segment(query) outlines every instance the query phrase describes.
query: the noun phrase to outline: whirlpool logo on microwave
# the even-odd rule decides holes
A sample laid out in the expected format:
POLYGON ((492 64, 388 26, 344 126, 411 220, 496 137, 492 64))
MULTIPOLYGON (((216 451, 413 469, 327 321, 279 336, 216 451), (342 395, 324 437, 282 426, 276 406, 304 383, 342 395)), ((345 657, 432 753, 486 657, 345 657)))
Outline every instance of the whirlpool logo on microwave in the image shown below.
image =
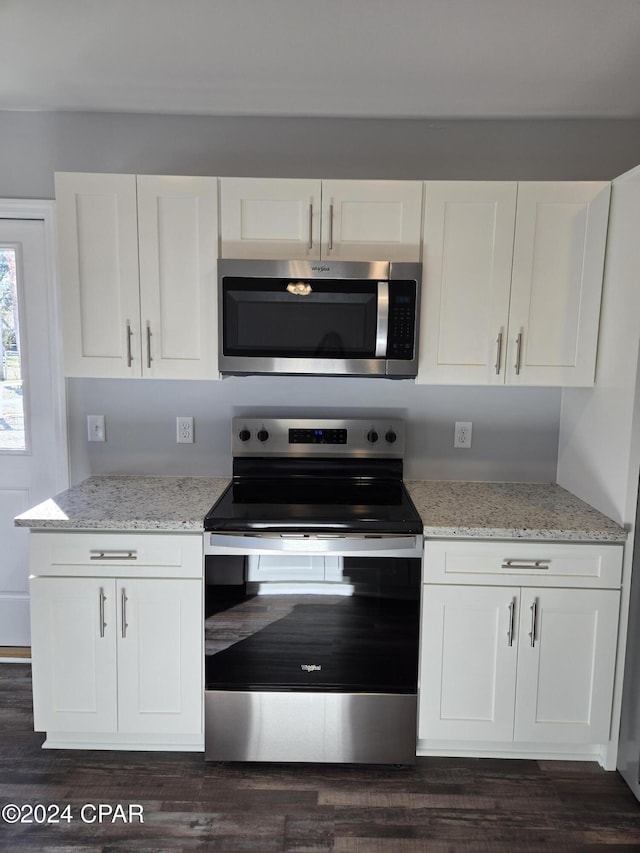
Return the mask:
POLYGON ((301 664, 301 670, 307 672, 322 671, 322 665, 316 664, 301 664))

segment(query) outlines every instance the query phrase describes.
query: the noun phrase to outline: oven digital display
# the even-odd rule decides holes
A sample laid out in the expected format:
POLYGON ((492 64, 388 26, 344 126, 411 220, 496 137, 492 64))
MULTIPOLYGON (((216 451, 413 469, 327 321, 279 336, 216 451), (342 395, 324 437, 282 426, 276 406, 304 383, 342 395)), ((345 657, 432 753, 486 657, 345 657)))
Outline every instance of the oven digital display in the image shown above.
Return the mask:
POLYGON ((326 429, 318 428, 316 429, 289 429, 289 444, 338 444, 343 445, 347 443, 347 429, 326 429))

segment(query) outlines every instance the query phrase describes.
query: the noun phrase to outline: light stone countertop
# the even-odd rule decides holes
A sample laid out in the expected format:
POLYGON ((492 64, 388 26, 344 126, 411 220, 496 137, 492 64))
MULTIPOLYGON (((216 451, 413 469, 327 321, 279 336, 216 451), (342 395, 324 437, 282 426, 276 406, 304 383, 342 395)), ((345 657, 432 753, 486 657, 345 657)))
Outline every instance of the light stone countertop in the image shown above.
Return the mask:
POLYGON ((627 534, 624 528, 566 490, 554 484, 444 481, 406 481, 405 485, 424 523, 424 537, 443 538, 479 538, 556 540, 586 542, 624 542, 627 534))
POLYGON ((82 530, 131 530, 177 532, 202 532, 204 517, 229 483, 230 478, 139 476, 94 476, 21 514, 15 520, 14 525, 41 529, 82 530))
MULTIPOLYGON (((552 484, 465 482, 459 481, 407 481, 406 486, 425 526, 425 536, 444 538, 482 538, 617 542, 624 542, 627 534, 623 528, 562 488, 552 484)), ((26 511, 15 519, 16 526, 54 530, 129 530, 179 532, 202 532, 205 515, 230 482, 228 478, 139 476, 95 476, 26 511)))

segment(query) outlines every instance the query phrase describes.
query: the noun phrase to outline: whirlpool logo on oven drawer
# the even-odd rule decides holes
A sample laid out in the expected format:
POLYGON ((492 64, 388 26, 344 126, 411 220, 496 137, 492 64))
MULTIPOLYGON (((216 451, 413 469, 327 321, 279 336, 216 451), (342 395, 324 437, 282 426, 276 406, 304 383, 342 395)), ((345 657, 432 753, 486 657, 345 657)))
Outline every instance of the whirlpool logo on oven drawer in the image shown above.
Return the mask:
POLYGON ((316 664, 301 664, 301 670, 307 672, 322 671, 322 665, 316 664))

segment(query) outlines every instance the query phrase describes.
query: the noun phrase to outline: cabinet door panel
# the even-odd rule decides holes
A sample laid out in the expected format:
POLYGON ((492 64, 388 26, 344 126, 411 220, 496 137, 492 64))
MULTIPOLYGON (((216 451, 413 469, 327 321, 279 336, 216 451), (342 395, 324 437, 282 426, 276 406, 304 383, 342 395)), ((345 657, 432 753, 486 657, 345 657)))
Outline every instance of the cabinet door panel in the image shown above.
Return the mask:
POLYGON ((115 602, 115 584, 113 580, 78 578, 32 578, 30 582, 32 638, 32 663, 34 710, 34 726, 36 730, 55 732, 115 732, 117 724, 116 659, 115 648, 116 613, 115 602), (103 608, 105 625, 101 636, 101 590, 104 595, 103 608))
POLYGON ((609 740, 609 732, 617 634, 619 592, 611 590, 552 589, 525 589, 522 594, 522 605, 515 734, 516 741, 530 742, 597 743, 609 740), (534 617, 536 622, 534 645, 531 637, 534 617), (535 601, 536 613, 531 609, 535 601))
POLYGON ((318 180, 231 178, 223 178, 220 182, 221 206, 221 258, 318 259, 320 255, 321 182, 318 180))
POLYGON ((414 181, 322 181, 322 257, 327 259, 346 260, 380 260, 416 262, 420 260, 420 248, 422 197, 422 183, 414 181))
POLYGON ((515 627, 517 600, 516 590, 500 588, 438 586, 426 585, 423 592, 419 712, 419 739, 512 741, 513 735, 513 718, 517 656, 516 637, 510 644, 511 608, 515 627))
POLYGON ((217 245, 218 241, 217 208, 217 179, 211 178, 137 176, 141 314, 144 355, 143 362, 143 375, 151 377, 200 379, 217 378, 217 245))
POLYGON ((513 182, 428 182, 425 191, 424 259, 418 382, 503 384, 505 375, 504 367, 508 317, 517 183, 513 182))
POLYGON ((134 175, 59 173, 54 176, 58 222, 60 274, 66 375, 102 377, 137 376, 141 373, 139 327, 138 250, 136 212, 136 184, 134 175), (131 365, 128 358, 129 345, 131 349, 131 365))
POLYGON ((554 182, 544 183, 519 183, 509 326, 508 382, 514 384, 567 385, 591 385, 594 379, 610 188, 608 183, 554 182), (517 348, 516 341, 521 333, 519 374, 516 370, 517 348))
POLYGON ((126 733, 198 734, 201 730, 202 686, 202 629, 201 582, 196 580, 144 580, 128 579, 118 581, 118 664, 119 732, 126 733))

